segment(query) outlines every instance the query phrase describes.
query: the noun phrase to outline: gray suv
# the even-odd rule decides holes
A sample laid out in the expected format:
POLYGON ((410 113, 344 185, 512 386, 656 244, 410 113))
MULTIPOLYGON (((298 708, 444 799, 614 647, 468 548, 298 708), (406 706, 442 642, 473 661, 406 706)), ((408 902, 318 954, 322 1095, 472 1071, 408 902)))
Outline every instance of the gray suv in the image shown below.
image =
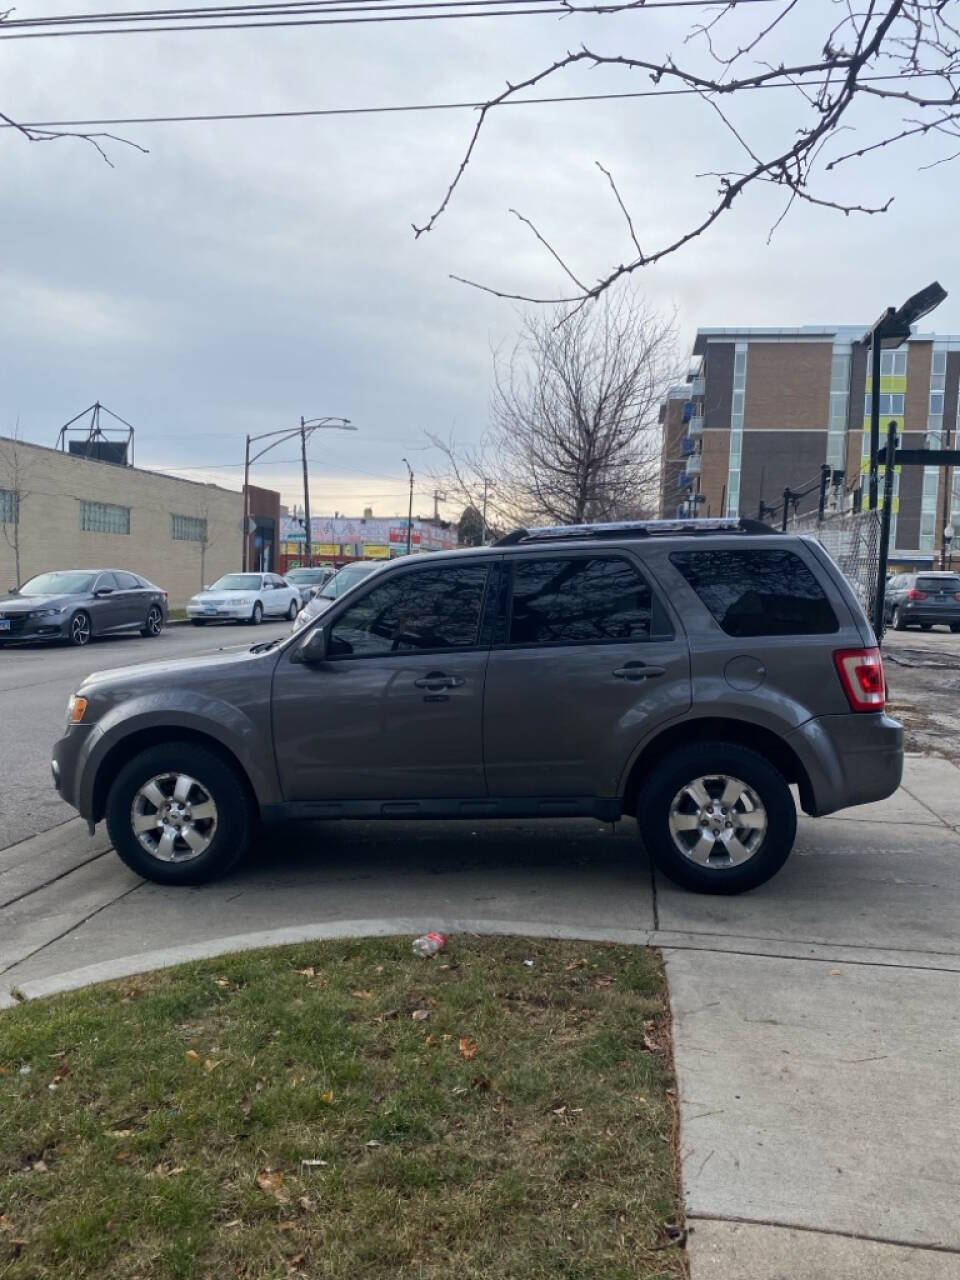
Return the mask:
POLYGON ((645 848, 667 877, 695 891, 732 894, 763 884, 788 858, 796 833, 795 785, 803 811, 815 816, 882 799, 897 790, 902 773, 902 726, 885 715, 885 684, 876 639, 852 590, 820 544, 745 521, 690 521, 518 530, 494 546, 401 559, 350 590, 303 632, 241 652, 145 665, 88 677, 71 701, 66 732, 55 747, 52 773, 60 793, 93 825, 105 818, 118 855, 138 874, 168 885, 200 882, 222 874, 244 855, 259 817, 394 819, 636 817, 645 848))

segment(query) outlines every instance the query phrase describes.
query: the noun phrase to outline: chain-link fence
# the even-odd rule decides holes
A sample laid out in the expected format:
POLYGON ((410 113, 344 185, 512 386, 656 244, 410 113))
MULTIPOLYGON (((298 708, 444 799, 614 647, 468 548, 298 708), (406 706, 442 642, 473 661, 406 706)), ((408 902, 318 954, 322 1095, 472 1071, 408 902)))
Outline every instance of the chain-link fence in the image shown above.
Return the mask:
POLYGON ((816 512, 797 517, 788 525, 793 531, 814 535, 837 563, 853 588, 869 619, 873 621, 879 560, 881 511, 877 509, 854 512, 827 512, 822 521, 818 520, 816 512))

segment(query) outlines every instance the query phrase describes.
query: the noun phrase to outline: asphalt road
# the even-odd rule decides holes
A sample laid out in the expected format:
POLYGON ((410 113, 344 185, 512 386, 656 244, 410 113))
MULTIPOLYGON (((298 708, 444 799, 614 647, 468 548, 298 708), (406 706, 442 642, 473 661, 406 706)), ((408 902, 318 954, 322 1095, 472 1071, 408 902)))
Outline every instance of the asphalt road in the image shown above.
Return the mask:
POLYGON ((49 764, 51 746, 61 733, 67 701, 85 676, 93 672, 167 658, 187 657, 267 640, 286 633, 288 622, 266 624, 255 630, 230 624, 203 628, 175 625, 153 640, 135 635, 104 638, 83 649, 45 645, 0 646, 0 758, 3 764, 0 786, 0 849, 56 826, 74 816, 74 812, 58 798, 51 784, 49 764))

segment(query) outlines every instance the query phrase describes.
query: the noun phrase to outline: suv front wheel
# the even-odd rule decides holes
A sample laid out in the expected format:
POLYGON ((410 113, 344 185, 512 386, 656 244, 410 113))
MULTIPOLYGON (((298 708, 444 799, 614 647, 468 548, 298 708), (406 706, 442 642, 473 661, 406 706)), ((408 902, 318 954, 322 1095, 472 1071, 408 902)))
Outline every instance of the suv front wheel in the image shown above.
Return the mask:
POLYGON ((643 840, 658 869, 672 881, 691 891, 715 894, 735 894, 757 887, 773 876, 788 858, 796 836, 796 810, 790 788, 780 772, 754 751, 732 743, 708 742, 676 749, 655 766, 643 784, 638 799, 637 818, 643 840))
POLYGON ((191 742, 169 742, 140 752, 119 772, 110 789, 106 806, 106 821, 112 843, 119 856, 135 873, 158 883, 172 885, 205 883, 226 873, 242 856, 249 844, 254 822, 253 804, 235 770, 215 752, 191 742))

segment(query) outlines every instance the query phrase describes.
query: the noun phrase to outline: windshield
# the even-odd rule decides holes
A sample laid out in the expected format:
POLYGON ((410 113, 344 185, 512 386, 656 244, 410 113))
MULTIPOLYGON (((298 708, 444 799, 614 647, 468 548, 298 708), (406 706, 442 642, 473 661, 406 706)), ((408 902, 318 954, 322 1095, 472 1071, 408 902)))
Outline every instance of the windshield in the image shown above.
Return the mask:
POLYGON ((335 599, 380 566, 378 562, 358 562, 343 567, 327 584, 320 593, 320 597, 326 599, 335 599))
POLYGON ((212 585, 210 591, 226 591, 259 590, 261 583, 260 574, 247 574, 239 573, 225 575, 212 585))
POLYGON ((97 574, 88 572, 62 571, 41 574, 27 581, 19 590, 21 596, 43 596, 52 595, 83 594, 91 592, 97 574))
POLYGON ((916 587, 919 591, 930 593, 940 591, 946 591, 952 593, 960 593, 960 577, 937 577, 917 578, 916 587))

